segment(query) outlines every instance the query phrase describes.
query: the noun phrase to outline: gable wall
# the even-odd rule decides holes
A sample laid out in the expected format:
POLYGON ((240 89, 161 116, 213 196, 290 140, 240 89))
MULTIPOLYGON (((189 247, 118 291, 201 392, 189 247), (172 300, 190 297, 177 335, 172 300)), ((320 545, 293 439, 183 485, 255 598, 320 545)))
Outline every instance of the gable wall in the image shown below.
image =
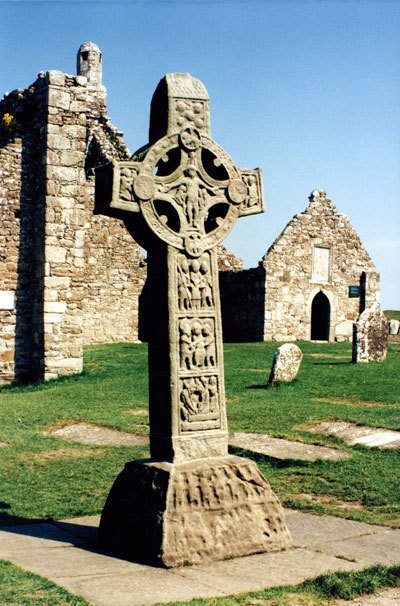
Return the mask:
POLYGON ((355 231, 346 217, 338 212, 334 205, 322 197, 316 197, 310 204, 306 211, 293 219, 274 243, 261 262, 266 274, 266 294, 264 336, 265 340, 274 340, 310 339, 311 331, 311 304, 314 297, 321 289, 328 298, 331 306, 331 322, 330 341, 341 337, 344 332, 351 339, 352 324, 360 314, 360 298, 349 298, 348 289, 350 285, 360 285, 361 274, 365 272, 370 275, 367 287, 368 303, 379 298, 379 274, 355 231), (313 246, 327 247, 331 249, 331 274, 328 282, 312 278, 313 246))

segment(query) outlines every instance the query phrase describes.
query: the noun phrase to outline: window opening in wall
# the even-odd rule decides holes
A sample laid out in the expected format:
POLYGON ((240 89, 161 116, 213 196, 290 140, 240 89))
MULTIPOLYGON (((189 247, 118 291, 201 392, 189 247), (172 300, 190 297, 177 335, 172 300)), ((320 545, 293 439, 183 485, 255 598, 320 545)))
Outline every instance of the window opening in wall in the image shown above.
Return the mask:
POLYGON ((82 52, 82 58, 85 62, 88 58, 88 52, 86 51, 87 52, 82 52))
POLYGON ((330 303, 328 297, 321 291, 316 294, 312 302, 311 311, 311 340, 325 341, 329 341, 330 321, 330 303))

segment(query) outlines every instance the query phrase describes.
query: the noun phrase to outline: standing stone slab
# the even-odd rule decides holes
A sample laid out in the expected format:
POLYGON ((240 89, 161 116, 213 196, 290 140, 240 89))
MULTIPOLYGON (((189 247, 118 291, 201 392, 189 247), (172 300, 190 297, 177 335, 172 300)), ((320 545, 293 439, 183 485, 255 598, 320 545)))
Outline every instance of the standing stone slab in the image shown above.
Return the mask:
POLYGON ((223 351, 216 248, 230 231, 238 217, 263 211, 260 170, 238 169, 225 152, 210 138, 209 99, 203 84, 188 74, 169 74, 162 79, 154 94, 151 107, 150 143, 125 162, 113 162, 96 169, 96 208, 98 212, 122 218, 131 234, 148 252, 148 290, 150 294, 149 376, 150 447, 152 460, 128 463, 112 488, 101 518, 100 539, 105 547, 130 559, 141 559, 168 566, 280 549, 291 544, 281 505, 253 462, 227 455, 228 437, 224 389, 223 351))
POLYGON ((301 349, 297 345, 290 343, 285 343, 275 351, 271 371, 269 378, 269 383, 272 384, 278 382, 290 382, 294 380, 298 373, 303 356, 301 349))
POLYGON ((355 363, 382 361, 386 359, 388 340, 388 323, 380 307, 379 303, 375 303, 363 311, 354 325, 352 361, 355 363))
POLYGON ((399 333, 400 323, 398 320, 392 319, 389 322, 389 334, 392 335, 396 335, 399 333))

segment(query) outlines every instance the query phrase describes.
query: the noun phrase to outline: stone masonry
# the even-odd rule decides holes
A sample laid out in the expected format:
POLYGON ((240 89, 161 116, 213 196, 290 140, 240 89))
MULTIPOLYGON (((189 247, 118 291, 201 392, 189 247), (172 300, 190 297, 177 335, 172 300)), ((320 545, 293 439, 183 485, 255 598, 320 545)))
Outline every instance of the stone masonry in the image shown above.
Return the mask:
POLYGON ((224 336, 226 340, 270 340, 285 341, 297 339, 331 341, 352 341, 353 324, 361 312, 379 299, 379 274, 348 218, 340 213, 323 190, 314 190, 310 195, 307 209, 293 218, 271 246, 257 268, 241 271, 230 271, 220 275, 224 336))
POLYGON ((82 370, 82 344, 87 343, 137 339, 138 323, 138 296, 144 280, 143 259, 138 245, 129 238, 120 222, 93 215, 94 186, 93 167, 113 158, 127 159, 130 155, 120 136, 106 116, 106 92, 101 81, 101 54, 96 45, 87 42, 78 49, 78 76, 71 76, 55 71, 41 72, 30 88, 16 90, 4 97, 0 104, 0 209, 1 217, 0 244, 0 382, 46 379, 82 370))

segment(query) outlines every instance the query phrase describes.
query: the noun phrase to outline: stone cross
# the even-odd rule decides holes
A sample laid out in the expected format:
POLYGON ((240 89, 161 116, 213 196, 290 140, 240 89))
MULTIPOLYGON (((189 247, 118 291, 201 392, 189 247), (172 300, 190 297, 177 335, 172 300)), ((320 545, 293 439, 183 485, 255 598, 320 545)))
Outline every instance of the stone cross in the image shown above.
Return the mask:
POLYGON ((246 170, 237 168, 227 154, 210 138, 209 103, 208 94, 201 82, 186 74, 169 74, 160 82, 152 102, 150 137, 151 143, 137 152, 130 161, 113 163, 96 171, 96 203, 105 214, 121 213, 135 238, 148 252, 148 290, 151 294, 149 347, 150 427, 151 458, 177 461, 227 453, 227 429, 225 409, 222 340, 216 247, 229 233, 238 217, 263 212, 263 202, 260 169, 246 170))
POLYGON ((253 462, 228 455, 228 437, 224 389, 223 352, 217 258, 217 246, 231 230, 237 218, 264 211, 260 170, 239 169, 210 136, 209 97, 202 83, 187 74, 169 74, 159 83, 152 100, 150 124, 150 143, 138 151, 129 161, 113 162, 96 169, 96 211, 121 218, 136 241, 148 250, 149 334, 149 401, 151 462, 130 462, 114 484, 102 516, 100 536, 105 546, 130 558, 149 559, 170 566, 182 564, 185 560, 199 561, 280 548, 290 543, 279 503, 253 462), (268 512, 261 515, 258 536, 247 541, 257 525, 254 512, 241 527, 242 538, 234 548, 232 537, 236 526, 231 517, 223 523, 221 511, 243 507, 242 498, 257 508, 260 501, 269 505, 268 512), (148 500, 151 513, 143 511, 143 502, 148 500), (219 529, 225 526, 225 539, 221 540, 219 529))

